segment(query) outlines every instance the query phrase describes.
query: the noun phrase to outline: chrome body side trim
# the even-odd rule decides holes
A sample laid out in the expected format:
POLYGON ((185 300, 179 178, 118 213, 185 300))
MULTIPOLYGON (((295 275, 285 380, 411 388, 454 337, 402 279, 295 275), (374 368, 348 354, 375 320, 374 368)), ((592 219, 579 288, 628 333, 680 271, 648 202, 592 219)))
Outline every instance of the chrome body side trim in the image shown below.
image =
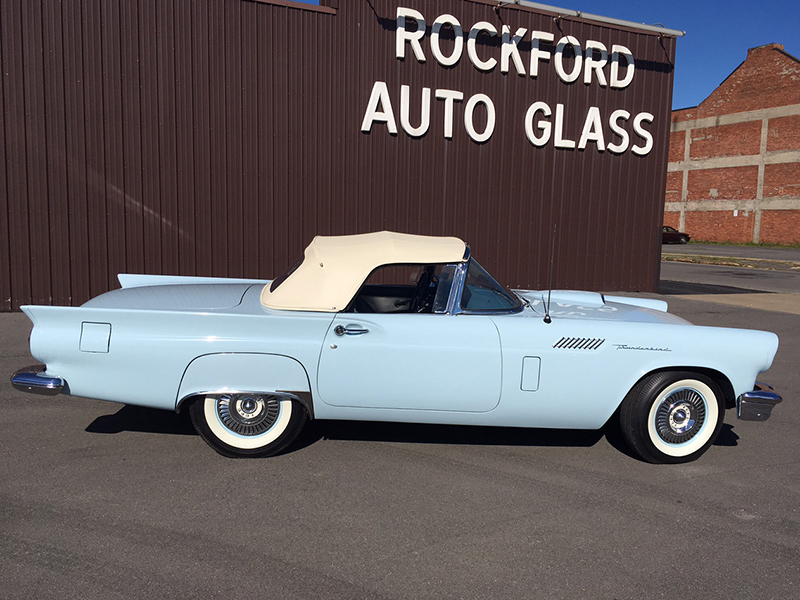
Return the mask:
POLYGON ((64 387, 66 382, 62 378, 45 375, 46 365, 34 365, 18 370, 11 378, 12 386, 19 391, 41 395, 52 396, 58 395, 64 387))
POLYGON ((782 401, 782 397, 779 394, 775 393, 773 388, 767 384, 757 381, 753 391, 743 393, 736 399, 737 418, 741 420, 764 421, 768 419, 774 406, 782 401))
POLYGON ((556 349, 583 350, 597 350, 606 340, 602 338, 588 338, 566 337, 560 337, 562 338, 551 347, 556 349))

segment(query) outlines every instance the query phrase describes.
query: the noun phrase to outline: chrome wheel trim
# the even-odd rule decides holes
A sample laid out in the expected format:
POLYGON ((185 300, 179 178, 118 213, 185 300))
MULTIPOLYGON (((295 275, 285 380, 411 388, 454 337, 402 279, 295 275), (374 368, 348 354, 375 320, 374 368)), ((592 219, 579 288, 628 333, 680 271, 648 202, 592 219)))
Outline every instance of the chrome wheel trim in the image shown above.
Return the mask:
POLYGON ((716 396, 711 388, 700 380, 684 379, 673 383, 660 392, 653 403, 649 414, 647 427, 650 440, 659 451, 669 456, 678 457, 687 456, 702 448, 714 433, 719 416, 719 408, 716 396))
POLYGON ((224 394, 217 396, 207 396, 204 401, 204 416, 211 432, 222 442, 235 448, 244 449, 255 449, 260 448, 276 440, 287 429, 292 413, 292 401, 273 395, 263 394, 224 394))
POLYGON ((655 423, 657 433, 664 442, 672 444, 680 444, 688 441, 694 437, 702 428, 706 418, 706 411, 707 401, 697 390, 691 387, 683 387, 672 391, 669 395, 665 396, 656 408, 655 423))
POLYGON ((216 402, 216 412, 221 423, 229 430, 239 435, 248 437, 262 434, 270 429, 276 422, 280 413, 280 405, 278 397, 269 395, 247 394, 222 394, 216 402))

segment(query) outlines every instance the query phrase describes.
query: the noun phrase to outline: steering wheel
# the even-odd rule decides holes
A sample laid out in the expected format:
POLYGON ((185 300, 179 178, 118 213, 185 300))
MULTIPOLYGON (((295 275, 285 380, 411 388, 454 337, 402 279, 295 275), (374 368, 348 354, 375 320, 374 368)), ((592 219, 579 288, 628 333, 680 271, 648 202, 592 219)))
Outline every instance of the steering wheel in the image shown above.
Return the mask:
POLYGON ((412 299, 409 312, 420 312, 425 308, 424 299, 428 290, 431 279, 431 272, 426 268, 421 274, 416 286, 413 298, 412 299))
POLYGON ((430 279, 429 283, 427 284, 416 312, 421 313, 428 312, 436 296, 439 280, 437 276, 433 275, 430 279))

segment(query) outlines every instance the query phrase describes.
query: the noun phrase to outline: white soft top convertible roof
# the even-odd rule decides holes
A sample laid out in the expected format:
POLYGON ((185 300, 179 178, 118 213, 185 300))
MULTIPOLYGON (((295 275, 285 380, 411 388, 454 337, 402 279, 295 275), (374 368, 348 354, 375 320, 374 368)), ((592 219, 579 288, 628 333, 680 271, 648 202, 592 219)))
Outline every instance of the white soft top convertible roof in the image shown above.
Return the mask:
POLYGON ((440 264, 461 262, 465 260, 466 242, 454 237, 432 237, 383 231, 374 233, 344 236, 316 236, 305 250, 303 263, 271 293, 269 284, 261 292, 261 302, 265 307, 273 309, 336 312, 344 309, 373 270, 382 265, 399 264, 440 264))

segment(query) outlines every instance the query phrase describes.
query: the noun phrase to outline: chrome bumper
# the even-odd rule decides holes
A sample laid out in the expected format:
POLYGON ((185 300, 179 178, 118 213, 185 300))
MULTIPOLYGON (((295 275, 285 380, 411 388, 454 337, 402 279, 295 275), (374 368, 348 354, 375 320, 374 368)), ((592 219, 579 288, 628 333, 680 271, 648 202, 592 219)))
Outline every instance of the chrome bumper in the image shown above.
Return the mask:
POLYGON ((35 365, 18 370, 11 378, 12 387, 20 391, 42 395, 53 396, 59 394, 64 387, 65 381, 61 378, 48 376, 44 374, 46 367, 45 365, 35 365))
POLYGON ((742 420, 763 421, 767 420, 770 416, 773 407, 782 401, 781 396, 775 393, 772 387, 762 382, 756 382, 754 390, 750 392, 745 392, 738 397, 736 402, 737 412, 737 418, 742 420))

